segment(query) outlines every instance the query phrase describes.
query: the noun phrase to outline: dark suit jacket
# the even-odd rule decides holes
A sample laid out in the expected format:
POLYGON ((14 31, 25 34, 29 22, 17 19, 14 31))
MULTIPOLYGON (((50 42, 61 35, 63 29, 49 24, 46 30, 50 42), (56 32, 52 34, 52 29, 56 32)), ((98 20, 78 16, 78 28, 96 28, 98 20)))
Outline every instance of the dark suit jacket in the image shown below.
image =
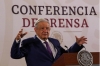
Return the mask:
MULTIPOLYGON (((17 44, 15 40, 14 42, 11 49, 11 57, 15 59, 19 59, 23 57, 25 57, 25 58, 27 65, 28 66, 52 66, 52 65, 54 62, 55 61, 65 52, 68 52, 66 51, 62 48, 61 47, 59 41, 57 39, 49 38, 48 39, 54 46, 57 50, 57 53, 55 58, 54 58, 48 54, 47 50, 45 48, 40 40, 35 36, 36 37, 29 38, 22 41, 21 48, 20 45, 20 40, 17 44)), ((79 45, 75 43, 75 44, 70 47, 68 51, 71 52, 76 52, 80 51, 83 47, 84 46, 79 46, 79 45)))

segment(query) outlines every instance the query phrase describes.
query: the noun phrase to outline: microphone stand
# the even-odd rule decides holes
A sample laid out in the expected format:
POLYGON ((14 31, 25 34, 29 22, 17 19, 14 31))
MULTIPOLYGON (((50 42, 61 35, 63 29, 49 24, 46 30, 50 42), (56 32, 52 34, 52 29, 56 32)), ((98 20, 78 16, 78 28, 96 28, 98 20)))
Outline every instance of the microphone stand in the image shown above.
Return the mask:
POLYGON ((68 47, 65 45, 66 49, 67 47, 67 52, 69 53, 68 47))

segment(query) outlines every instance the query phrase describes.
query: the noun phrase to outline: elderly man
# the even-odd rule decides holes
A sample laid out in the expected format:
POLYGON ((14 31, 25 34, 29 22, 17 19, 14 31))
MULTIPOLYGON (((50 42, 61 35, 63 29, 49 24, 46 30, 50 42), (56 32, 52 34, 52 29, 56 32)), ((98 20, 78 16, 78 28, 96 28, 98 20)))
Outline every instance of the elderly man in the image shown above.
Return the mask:
POLYGON ((21 29, 21 32, 20 30, 14 41, 11 49, 11 57, 15 59, 19 59, 23 57, 25 57, 25 58, 27 65, 28 66, 52 66, 52 65, 54 62, 55 61, 64 53, 66 52, 67 54, 67 51, 70 52, 76 52, 80 51, 83 47, 83 44, 86 43, 87 39, 86 41, 87 37, 86 39, 84 36, 80 38, 77 38, 76 36, 76 40, 75 44, 73 44, 70 48, 66 51, 61 47, 59 41, 57 39, 51 38, 49 37, 50 29, 50 25, 48 21, 44 19, 39 19, 36 23, 34 29, 36 33, 37 34, 33 37, 25 39, 22 41, 21 48, 20 46, 21 38, 27 34, 27 32, 23 33, 23 29, 21 29))

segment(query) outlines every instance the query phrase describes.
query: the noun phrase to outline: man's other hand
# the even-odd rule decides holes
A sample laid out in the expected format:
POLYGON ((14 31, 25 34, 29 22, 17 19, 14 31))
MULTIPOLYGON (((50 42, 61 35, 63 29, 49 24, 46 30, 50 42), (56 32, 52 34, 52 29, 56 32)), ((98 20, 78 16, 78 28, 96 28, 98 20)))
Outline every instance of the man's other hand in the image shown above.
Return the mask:
POLYGON ((77 44, 81 45, 80 46, 84 44, 87 44, 87 38, 86 38, 83 36, 79 38, 76 36, 75 35, 77 44))

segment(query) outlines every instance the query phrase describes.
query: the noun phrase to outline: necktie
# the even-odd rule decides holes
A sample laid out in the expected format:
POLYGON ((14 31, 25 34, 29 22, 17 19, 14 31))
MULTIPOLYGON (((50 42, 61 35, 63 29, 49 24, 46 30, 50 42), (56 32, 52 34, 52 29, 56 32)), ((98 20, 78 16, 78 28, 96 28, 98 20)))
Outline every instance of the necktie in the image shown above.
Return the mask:
POLYGON ((48 42, 45 41, 44 43, 46 44, 47 50, 51 56, 53 55, 48 43, 48 42))

